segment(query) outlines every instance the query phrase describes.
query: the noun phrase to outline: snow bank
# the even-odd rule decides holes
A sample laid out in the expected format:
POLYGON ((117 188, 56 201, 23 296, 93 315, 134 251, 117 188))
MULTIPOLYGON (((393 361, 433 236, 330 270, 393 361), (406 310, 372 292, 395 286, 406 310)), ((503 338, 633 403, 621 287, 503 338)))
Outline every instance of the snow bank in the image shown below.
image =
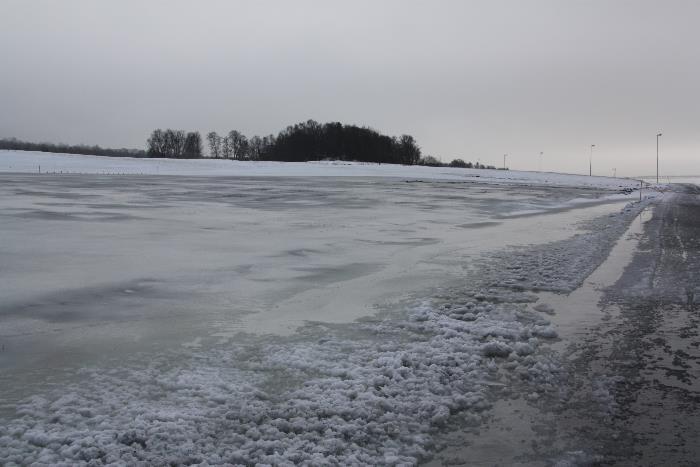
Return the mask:
POLYGON ((171 463, 310 465, 407 465, 429 457, 439 432, 452 423, 472 425, 481 422, 494 394, 522 389, 535 404, 541 394, 558 392, 561 367, 544 348, 557 335, 547 319, 527 306, 537 298, 529 290, 572 290, 605 258, 615 242, 645 203, 634 203, 616 215, 598 219, 589 225, 589 231, 564 241, 535 248, 514 250, 486 259, 461 288, 438 290, 430 299, 416 300, 402 311, 353 324, 333 326, 309 325, 297 336, 245 345, 222 344, 205 350, 184 350, 145 359, 119 369, 85 371, 81 383, 28 399, 18 409, 17 416, 0 427, 0 463, 4 465, 44 464, 97 465, 115 463, 161 465, 171 463))
POLYGON ((637 188, 639 181, 607 177, 591 177, 580 175, 534 172, 486 170, 440 167, 402 166, 398 165, 324 161, 300 163, 235 161, 207 159, 193 160, 120 158, 98 156, 61 154, 25 151, 0 150, 0 172, 38 173, 40 165, 43 173, 128 174, 262 177, 295 176, 388 177, 427 180, 475 181, 510 184, 530 184, 603 188, 608 189, 637 188))
POLYGON ((532 246, 512 248, 495 254, 493 259, 484 260, 480 266, 482 275, 489 278, 491 286, 516 290, 547 291, 568 293, 580 286, 584 279, 600 265, 609 254, 614 244, 609 239, 618 239, 625 231, 631 219, 637 216, 641 209, 653 201, 657 196, 649 196, 644 201, 630 203, 617 215, 592 220, 586 227, 587 233, 557 242, 532 246))
POLYGON ((448 317, 444 308, 427 303, 412 310, 406 320, 367 325, 368 337, 350 340, 332 332, 315 342, 267 344, 251 358, 243 348, 218 349, 193 355, 164 355, 143 369, 124 369, 112 372, 88 371, 85 383, 70 388, 61 396, 32 398, 18 408, 19 418, 0 429, 0 460, 4 465, 42 463, 98 464, 114 462, 158 464, 182 463, 295 465, 303 463, 331 465, 383 465, 414 464, 432 449, 432 435, 457 414, 474 423, 489 406, 487 395, 489 385, 521 378, 547 380, 555 367, 545 366, 529 352, 515 351, 539 347, 537 328, 546 324, 534 315, 525 319, 513 310, 497 309, 487 304, 469 305, 463 297, 474 321, 448 317), (302 381, 287 390, 288 381, 302 381), (245 370, 235 368, 244 361, 245 370))

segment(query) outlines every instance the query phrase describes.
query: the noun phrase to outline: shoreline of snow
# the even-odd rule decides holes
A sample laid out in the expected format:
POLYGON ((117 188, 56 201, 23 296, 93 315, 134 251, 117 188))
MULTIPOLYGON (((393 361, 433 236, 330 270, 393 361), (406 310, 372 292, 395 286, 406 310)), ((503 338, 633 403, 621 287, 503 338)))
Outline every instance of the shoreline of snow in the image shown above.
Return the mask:
POLYGON ((532 184, 554 186, 571 186, 607 189, 637 189, 640 181, 629 179, 544 172, 530 172, 510 170, 472 169, 445 167, 414 166, 336 161, 295 162, 243 161, 216 159, 197 159, 193 160, 142 158, 119 158, 102 156, 63 154, 29 151, 0 150, 0 173, 38 173, 40 165, 42 173, 117 174, 140 175, 268 177, 387 177, 411 179, 516 184, 532 184))

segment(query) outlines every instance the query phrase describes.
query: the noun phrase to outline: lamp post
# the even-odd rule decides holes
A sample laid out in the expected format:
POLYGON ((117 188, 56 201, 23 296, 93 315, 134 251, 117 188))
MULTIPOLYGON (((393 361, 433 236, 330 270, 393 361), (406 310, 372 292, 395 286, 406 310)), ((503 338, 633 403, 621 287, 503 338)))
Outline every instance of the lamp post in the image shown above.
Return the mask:
POLYGON ((593 150, 595 146, 595 144, 592 144, 590 147, 589 166, 589 176, 592 176, 592 158, 593 150))
POLYGON ((506 168, 506 160, 507 154, 504 154, 503 157, 503 170, 507 169, 506 168))
POLYGON ((659 181, 659 138, 663 135, 660 131, 656 136, 656 164, 657 168, 656 173, 656 182, 658 185, 659 181))

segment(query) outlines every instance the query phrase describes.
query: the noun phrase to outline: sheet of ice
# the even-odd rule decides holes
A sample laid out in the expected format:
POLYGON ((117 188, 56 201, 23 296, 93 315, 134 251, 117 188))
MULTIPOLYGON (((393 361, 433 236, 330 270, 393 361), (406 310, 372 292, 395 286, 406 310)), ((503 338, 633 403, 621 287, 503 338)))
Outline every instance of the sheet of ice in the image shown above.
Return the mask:
POLYGON ((557 365, 541 349, 556 335, 546 318, 527 308, 533 297, 522 290, 567 290, 576 286, 603 258, 641 206, 611 203, 609 191, 572 188, 509 187, 480 184, 408 183, 402 180, 297 178, 49 176, 0 174, 0 269, 0 321, 6 350, 0 354, 4 423, 0 425, 0 464, 96 464, 113 462, 242 464, 265 463, 411 464, 430 455, 438 433, 449 423, 478 423, 493 391, 526 383, 529 393, 556 390, 557 365), (235 333, 260 326, 267 332, 290 315, 294 334, 253 336, 235 333), (586 208, 562 210, 569 199, 588 198, 586 208), (552 214, 519 216, 527 205, 552 214), (596 218, 584 231, 576 223, 596 218), (35 396, 15 403, 20 392, 35 396), (325 322, 298 327, 310 318, 325 322))
POLYGON ((371 177, 397 177, 407 179, 469 181, 485 181, 509 184, 537 184, 605 188, 638 188, 639 181, 617 178, 553 173, 432 167, 326 161, 299 163, 269 162, 252 162, 215 159, 186 160, 164 159, 116 158, 98 156, 61 154, 26 151, 0 150, 0 172, 38 173, 40 167, 43 172, 61 173, 178 175, 261 177, 298 176, 371 177))
MULTIPOLYGON (((556 391, 557 365, 538 349, 554 336, 546 319, 527 311, 527 303, 535 299, 520 287, 489 285, 495 271, 524 263, 507 259, 496 262, 469 287, 438 290, 432 299, 407 306, 406 311, 356 325, 306 327, 303 338, 271 340, 253 348, 228 344, 202 351, 175 352, 117 369, 86 371, 83 381, 51 394, 29 398, 19 407, 18 416, 0 428, 0 459, 5 465, 64 462, 79 465, 96 465, 113 462, 161 464, 174 463, 246 464, 259 463, 289 465, 302 463, 406 465, 425 459, 434 447, 434 436, 450 422, 477 423, 490 405, 488 395, 495 389, 526 385, 533 394, 556 391)), ((599 247, 589 258, 588 268, 599 262, 640 207, 631 207, 612 219, 598 220, 595 230, 573 238, 570 248, 594 243, 599 247)), ((586 269, 575 268, 565 283, 571 289, 585 277, 586 269)), ((563 267, 576 253, 569 249, 570 254, 560 254, 552 264, 563 267)))
POLYGON ((7 174, 0 185, 0 254, 3 279, 0 283, 0 334, 8 348, 0 362, 30 368, 29 361, 41 361, 46 350, 61 348, 56 357, 67 354, 78 360, 127 341, 135 347, 191 340, 214 329, 219 336, 231 336, 241 331, 289 333, 308 320, 345 323, 374 312, 376 306, 403 298, 412 292, 454 280, 475 256, 504 246, 557 240, 575 234, 577 222, 619 209, 607 190, 563 189, 452 184, 439 182, 413 183, 390 179, 258 178, 253 179, 190 177, 37 176, 7 174), (556 215, 534 217, 517 215, 525 206, 556 215), (561 211, 571 199, 587 201, 571 205, 569 211, 561 211))

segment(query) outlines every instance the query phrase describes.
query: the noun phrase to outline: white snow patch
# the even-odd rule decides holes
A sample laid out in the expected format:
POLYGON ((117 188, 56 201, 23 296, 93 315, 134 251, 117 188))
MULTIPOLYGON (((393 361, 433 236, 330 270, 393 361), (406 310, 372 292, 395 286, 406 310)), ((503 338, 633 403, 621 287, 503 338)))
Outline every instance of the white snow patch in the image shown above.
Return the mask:
POLYGON ((214 159, 185 160, 146 158, 125 158, 85 155, 62 154, 28 151, 0 150, 0 172, 38 173, 40 165, 42 173, 124 174, 216 176, 267 177, 290 176, 379 177, 396 177, 405 179, 471 181, 511 184, 529 184, 563 186, 589 187, 611 189, 623 188, 636 189, 639 184, 637 180, 558 173, 472 169, 444 167, 406 166, 399 165, 332 161, 322 161, 298 163, 262 161, 241 161, 214 159))

